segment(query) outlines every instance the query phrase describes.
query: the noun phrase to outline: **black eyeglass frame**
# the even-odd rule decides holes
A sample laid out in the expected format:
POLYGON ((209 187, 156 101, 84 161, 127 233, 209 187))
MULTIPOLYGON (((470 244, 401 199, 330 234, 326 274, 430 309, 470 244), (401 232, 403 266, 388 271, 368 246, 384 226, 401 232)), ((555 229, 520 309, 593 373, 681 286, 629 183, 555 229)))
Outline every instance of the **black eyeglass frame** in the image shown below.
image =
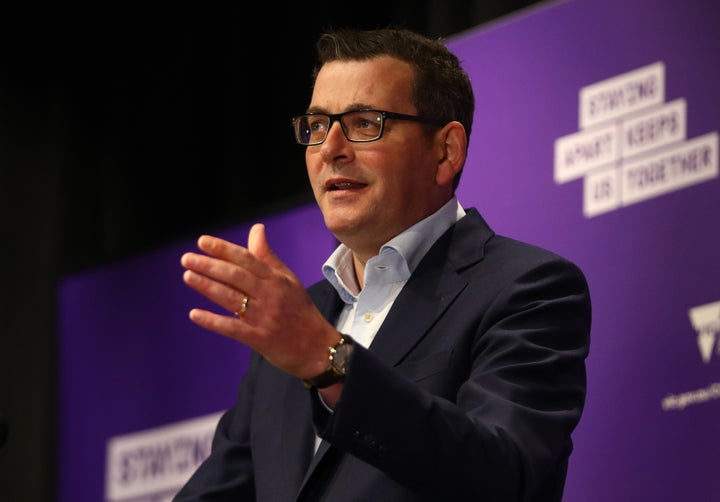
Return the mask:
POLYGON ((347 140, 351 142, 363 143, 376 141, 382 138, 384 131, 385 119, 391 119, 402 120, 434 125, 441 127, 446 124, 438 120, 423 116, 403 114, 384 110, 368 109, 361 109, 359 110, 350 110, 339 114, 309 113, 293 117, 292 122, 295 138, 297 143, 304 146, 315 146, 321 144, 325 141, 334 122, 339 122, 344 135, 347 140), (350 139, 341 118, 346 115, 360 112, 375 112, 380 114, 381 118, 380 129, 377 137, 370 139, 350 139), (307 143, 301 142, 297 124, 300 118, 308 116, 323 116, 328 117, 329 121, 326 133, 322 140, 317 142, 307 143))

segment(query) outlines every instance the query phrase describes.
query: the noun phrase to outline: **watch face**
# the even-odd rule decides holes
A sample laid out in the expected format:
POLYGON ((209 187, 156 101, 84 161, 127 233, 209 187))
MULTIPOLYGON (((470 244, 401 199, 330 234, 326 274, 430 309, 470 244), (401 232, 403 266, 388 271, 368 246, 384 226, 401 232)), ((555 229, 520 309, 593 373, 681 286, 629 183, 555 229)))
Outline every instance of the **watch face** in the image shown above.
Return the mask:
POLYGON ((343 375, 347 372, 349 365, 350 354, 352 353, 352 343, 343 343, 335 348, 335 352, 333 356, 333 362, 332 364, 336 372, 337 372, 343 375))

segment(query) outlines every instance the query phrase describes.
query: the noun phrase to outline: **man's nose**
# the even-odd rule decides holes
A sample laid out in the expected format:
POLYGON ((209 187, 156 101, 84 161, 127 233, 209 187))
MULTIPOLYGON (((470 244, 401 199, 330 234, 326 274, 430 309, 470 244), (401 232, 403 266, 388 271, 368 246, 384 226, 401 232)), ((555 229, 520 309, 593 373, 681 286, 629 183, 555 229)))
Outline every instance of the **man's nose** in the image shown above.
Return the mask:
POLYGON ((347 141, 344 130, 340 121, 341 120, 335 120, 330 124, 326 138, 324 142, 331 141, 347 141))

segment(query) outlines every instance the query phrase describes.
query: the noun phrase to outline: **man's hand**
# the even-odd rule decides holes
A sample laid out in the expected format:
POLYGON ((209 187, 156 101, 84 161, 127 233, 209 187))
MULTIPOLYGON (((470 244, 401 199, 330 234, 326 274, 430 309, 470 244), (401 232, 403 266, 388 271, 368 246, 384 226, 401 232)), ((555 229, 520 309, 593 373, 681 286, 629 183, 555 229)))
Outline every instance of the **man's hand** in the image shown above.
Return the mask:
POLYGON ((256 224, 250 229, 247 248, 205 234, 198 239, 198 247, 204 254, 189 252, 180 257, 184 269, 183 280, 187 285, 227 311, 224 315, 197 308, 190 310, 190 319, 199 326, 236 340, 250 347, 261 354, 276 367, 300 378, 310 378, 322 373, 328 364, 328 348, 338 342, 339 334, 316 308, 299 279, 277 256, 267 242, 264 225, 256 224))

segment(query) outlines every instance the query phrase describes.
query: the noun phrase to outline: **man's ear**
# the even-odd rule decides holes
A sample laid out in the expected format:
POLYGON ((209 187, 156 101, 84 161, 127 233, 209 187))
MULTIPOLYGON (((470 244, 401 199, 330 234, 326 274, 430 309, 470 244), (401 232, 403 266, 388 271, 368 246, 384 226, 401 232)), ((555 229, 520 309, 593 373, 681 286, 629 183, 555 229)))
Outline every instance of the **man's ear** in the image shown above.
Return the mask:
POLYGON ((460 122, 456 121, 452 121, 444 126, 436 135, 440 152, 436 174, 436 183, 440 186, 444 186, 452 183, 457 173, 463 168, 467 154, 467 138, 464 128, 460 122))

